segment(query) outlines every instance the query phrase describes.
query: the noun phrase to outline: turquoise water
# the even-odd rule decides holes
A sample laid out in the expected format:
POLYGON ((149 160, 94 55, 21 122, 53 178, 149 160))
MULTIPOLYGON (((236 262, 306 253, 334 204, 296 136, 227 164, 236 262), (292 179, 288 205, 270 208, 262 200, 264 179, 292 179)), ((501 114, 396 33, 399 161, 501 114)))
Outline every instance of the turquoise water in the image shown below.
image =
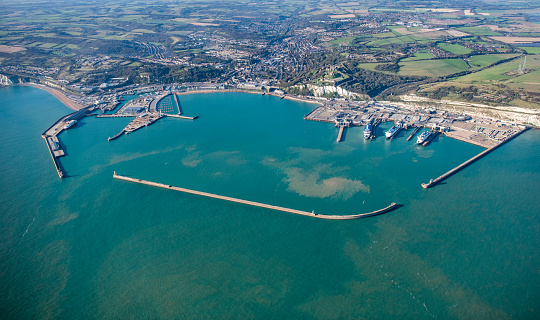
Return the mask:
MULTIPOLYGON (((59 136, 68 154, 61 161, 70 178, 58 179, 41 133, 69 110, 47 92, 27 87, 0 88, 1 157, 0 196, 0 313, 7 319, 53 318, 70 319, 136 318, 213 319, 471 319, 537 319, 540 301, 538 187, 540 179, 540 131, 530 130, 435 188, 425 190, 419 186, 483 150, 479 147, 440 136, 426 148, 405 141, 405 132, 391 142, 380 138, 370 142, 362 138, 362 128, 349 128, 343 143, 335 143, 338 129, 330 124, 302 120, 315 105, 250 94, 222 93, 179 96, 184 115, 201 117, 194 121, 168 118, 112 142, 106 139, 120 131, 131 119, 86 118, 59 136), (326 221, 113 180, 112 172, 182 187, 325 214, 355 214, 379 209, 395 201, 404 207, 377 217, 347 221, 326 221)), ((377 129, 378 137, 391 126, 388 122, 377 129)))

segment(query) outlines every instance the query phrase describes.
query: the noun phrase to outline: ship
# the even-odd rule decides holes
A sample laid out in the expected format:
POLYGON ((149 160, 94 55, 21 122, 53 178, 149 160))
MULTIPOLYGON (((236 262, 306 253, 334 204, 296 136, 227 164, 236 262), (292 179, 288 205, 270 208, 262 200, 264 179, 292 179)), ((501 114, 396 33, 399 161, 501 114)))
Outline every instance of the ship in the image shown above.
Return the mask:
POLYGON ((71 127, 72 126, 77 123, 77 120, 71 120, 65 124, 64 129, 67 129, 71 127))
POLYGON ((417 139, 417 144, 422 144, 430 137, 431 133, 430 131, 424 131, 417 139))
POLYGON ((385 134, 387 139, 391 138, 398 132, 400 127, 398 126, 392 126, 385 134))
POLYGON ((364 137, 365 139, 369 139, 371 137, 372 131, 372 125, 370 124, 366 124, 368 125, 365 125, 364 133, 364 137))

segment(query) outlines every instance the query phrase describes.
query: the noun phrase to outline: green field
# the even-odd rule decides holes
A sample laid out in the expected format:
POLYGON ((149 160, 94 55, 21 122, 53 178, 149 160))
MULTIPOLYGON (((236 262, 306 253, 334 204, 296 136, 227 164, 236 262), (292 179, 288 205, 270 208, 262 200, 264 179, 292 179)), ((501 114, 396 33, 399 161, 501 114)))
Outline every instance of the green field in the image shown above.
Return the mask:
POLYGON ((468 48, 464 47, 460 45, 447 43, 439 43, 438 46, 441 49, 457 55, 461 55, 470 53, 472 50, 468 48))
POLYGON ((343 38, 338 38, 331 41, 331 43, 335 44, 337 45, 347 43, 345 44, 349 44, 356 38, 354 37, 341 37, 343 38))
POLYGON ((38 47, 41 48, 46 48, 48 49, 54 47, 58 45, 57 43, 45 43, 43 44, 42 44, 38 47))
POLYGON ((468 65, 464 61, 460 59, 439 59, 435 60, 409 61, 400 63, 400 70, 398 73, 399 75, 416 76, 420 76, 437 77, 444 76, 459 72, 464 71, 468 69, 468 65))
POLYGON ((479 68, 486 67, 498 61, 512 57, 517 56, 516 54, 490 54, 486 55, 479 55, 471 56, 469 59, 469 64, 474 68, 479 68))
POLYGON ((531 54, 540 54, 540 47, 521 47, 519 48, 526 51, 526 53, 531 54))
POLYGON ((528 55, 526 65, 529 71, 523 74, 517 71, 519 67, 523 62, 522 58, 507 62, 479 72, 463 76, 452 81, 461 83, 492 84, 503 83, 514 89, 518 89, 522 88, 531 92, 540 92, 540 56, 536 55, 528 55))
POLYGON ((407 61, 411 61, 420 60, 433 59, 434 57, 432 54, 426 51, 421 51, 423 52, 419 52, 415 53, 413 57, 410 57, 402 60, 400 60, 404 62, 407 61))
POLYGON ((481 36, 498 36, 502 35, 498 33, 491 30, 490 28, 486 27, 462 27, 456 29, 458 30, 476 35, 481 36))

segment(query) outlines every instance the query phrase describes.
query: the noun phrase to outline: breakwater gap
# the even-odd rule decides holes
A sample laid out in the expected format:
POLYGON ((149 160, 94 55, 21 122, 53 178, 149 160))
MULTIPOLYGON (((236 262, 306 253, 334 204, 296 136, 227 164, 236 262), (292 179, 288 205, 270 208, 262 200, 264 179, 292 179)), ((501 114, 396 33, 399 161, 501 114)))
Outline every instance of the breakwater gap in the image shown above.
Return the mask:
POLYGON ((233 202, 279 211, 321 219, 334 220, 348 220, 364 218, 382 214, 391 211, 401 206, 396 203, 391 203, 388 207, 371 212, 353 215, 327 215, 315 213, 314 211, 310 212, 293 209, 251 201, 204 192, 188 189, 140 179, 119 175, 114 172, 113 174, 113 178, 126 181, 177 191, 201 196, 233 202))

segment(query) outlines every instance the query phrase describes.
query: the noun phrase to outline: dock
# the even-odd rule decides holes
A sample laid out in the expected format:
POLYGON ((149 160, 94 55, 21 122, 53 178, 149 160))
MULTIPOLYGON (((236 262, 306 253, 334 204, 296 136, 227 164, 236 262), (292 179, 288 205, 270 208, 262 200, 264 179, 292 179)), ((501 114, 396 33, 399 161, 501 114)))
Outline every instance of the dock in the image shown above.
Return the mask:
POLYGON ((65 130, 65 126, 72 120, 78 120, 89 115, 90 109, 87 107, 62 117, 49 127, 46 131, 42 133, 42 137, 45 141, 48 149, 52 158, 55 168, 60 178, 64 178, 66 175, 58 159, 60 157, 65 156, 65 152, 62 147, 60 140, 58 139, 58 135, 65 130))
POLYGON ((407 139, 407 141, 410 141, 418 131, 419 129, 420 131, 420 127, 418 125, 409 136, 407 139))
POLYGON ((342 140, 343 135, 345 128, 344 126, 340 126, 339 132, 337 137, 336 142, 341 142, 342 140))
POLYGON ((177 107, 179 117, 180 116, 182 115, 182 111, 181 106, 178 100, 177 94, 173 94, 176 105, 177 107))
POLYGON ((113 178, 126 181, 162 188, 197 195, 217 199, 233 202, 279 211, 322 219, 333 220, 349 220, 363 218, 382 214, 390 211, 396 209, 398 205, 395 202, 386 207, 372 212, 354 215, 328 215, 316 214, 314 211, 310 212, 287 208, 278 206, 270 205, 252 201, 245 200, 198 191, 149 181, 118 175, 114 171, 113 178))
MULTIPOLYGON (((47 146, 53 161, 56 170, 59 177, 59 178, 63 178, 65 177, 65 173, 62 167, 57 159, 58 156, 54 153, 56 152, 51 145, 52 143, 50 140, 53 138, 49 136, 42 136, 46 141, 47 146)), ((57 143, 59 141, 58 140, 55 135, 54 138, 56 138, 57 143)), ((62 150, 62 152, 62 157, 64 154, 62 150)))
POLYGON ((524 130, 516 132, 511 136, 506 139, 501 143, 494 146, 484 151, 447 172, 435 179, 431 179, 429 183, 422 183, 422 187, 425 189, 429 188, 445 180, 462 169, 468 166, 477 160, 483 157, 492 151, 496 149, 505 143, 511 140, 530 128, 525 128, 524 130))

